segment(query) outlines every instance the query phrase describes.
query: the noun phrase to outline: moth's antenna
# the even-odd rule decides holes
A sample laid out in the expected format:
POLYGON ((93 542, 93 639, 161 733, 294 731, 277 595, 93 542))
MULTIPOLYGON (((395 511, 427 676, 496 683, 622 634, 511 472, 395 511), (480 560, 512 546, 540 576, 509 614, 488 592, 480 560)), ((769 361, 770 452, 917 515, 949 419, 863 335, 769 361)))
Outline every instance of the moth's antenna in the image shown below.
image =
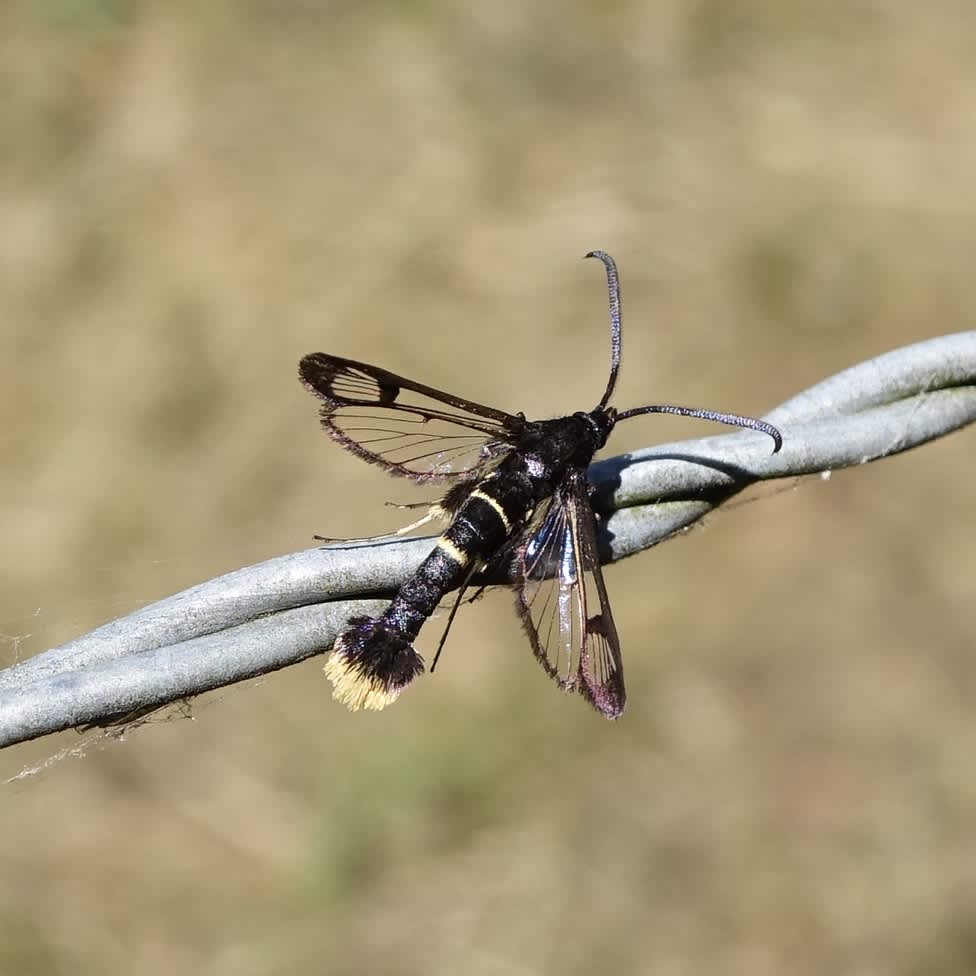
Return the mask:
POLYGON ((606 270, 609 295, 609 308, 611 331, 611 368, 606 390, 598 405, 598 409, 607 406, 614 390, 619 369, 621 354, 621 309, 618 273, 614 259, 606 252, 601 250, 595 250, 586 254, 584 258, 596 258, 604 264, 606 270))
MULTIPOLYGON (((617 413, 616 422, 647 413, 661 413, 698 418, 738 427, 756 430, 769 435, 774 443, 774 454, 782 447, 782 436, 776 427, 762 420, 729 413, 671 405, 651 405, 617 413)), ((604 264, 606 270, 609 295, 609 307, 611 330, 611 368, 607 387, 597 409, 606 407, 614 391, 621 360, 621 305, 618 272, 614 259, 605 251, 596 250, 586 253, 585 258, 596 258, 604 264)))
POLYGON ((644 414, 659 413, 703 419, 737 427, 755 430, 768 435, 774 442, 773 454, 781 449, 783 440, 780 432, 773 424, 754 418, 723 412, 665 404, 666 405, 650 405, 619 412, 616 418, 617 422, 644 414))

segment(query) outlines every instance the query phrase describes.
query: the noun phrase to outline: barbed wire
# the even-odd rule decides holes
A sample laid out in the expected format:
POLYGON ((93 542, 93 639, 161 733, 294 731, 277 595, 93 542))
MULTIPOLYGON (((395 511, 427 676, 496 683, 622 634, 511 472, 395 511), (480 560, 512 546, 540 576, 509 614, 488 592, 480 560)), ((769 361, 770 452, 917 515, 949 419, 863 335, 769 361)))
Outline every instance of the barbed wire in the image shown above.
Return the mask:
MULTIPOLYGON (((212 579, 111 622, 65 644, 0 671, 0 747, 69 728, 126 722, 166 704, 285 667, 327 650, 350 617, 381 612, 386 602, 368 597, 390 597, 433 547, 433 538, 386 537, 292 553, 212 579)), ((913 448, 976 421, 976 330, 941 337, 895 350, 836 374, 774 409, 764 417, 783 433, 783 450, 771 456, 767 436, 746 431, 648 448, 598 462, 590 470, 595 505, 601 514, 601 544, 604 561, 617 561, 673 536, 749 485, 759 481, 797 477, 870 462, 913 448)))

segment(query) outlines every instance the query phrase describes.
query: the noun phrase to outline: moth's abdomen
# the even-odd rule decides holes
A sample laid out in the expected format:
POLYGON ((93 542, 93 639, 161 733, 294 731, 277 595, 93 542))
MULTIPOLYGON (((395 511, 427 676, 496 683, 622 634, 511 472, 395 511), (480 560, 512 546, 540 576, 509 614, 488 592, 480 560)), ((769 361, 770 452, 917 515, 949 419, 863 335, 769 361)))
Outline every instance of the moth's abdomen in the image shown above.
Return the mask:
POLYGON ((378 710, 393 702, 410 682, 425 670, 423 660, 412 645, 419 631, 447 592, 465 583, 473 569, 485 563, 511 535, 515 527, 523 522, 526 514, 526 493, 520 482, 509 488, 494 479, 488 479, 471 491, 456 513, 452 522, 414 574, 404 583, 385 612, 378 618, 355 618, 337 640, 325 666, 325 671, 334 688, 333 697, 353 710, 366 709, 378 710))
POLYGON ((362 709, 379 710, 396 700, 402 689, 424 670, 424 662, 401 629, 383 618, 359 617, 351 620, 348 629, 337 639, 324 668, 326 675, 332 683, 334 698, 354 711, 362 709))
POLYGON ((416 571, 402 586, 385 612, 378 618, 363 617, 354 619, 336 641, 324 669, 333 686, 333 698, 355 711, 361 709, 379 710, 392 703, 412 680, 424 671, 423 660, 412 644, 423 624, 433 612, 443 595, 463 580, 470 557, 452 542, 450 536, 456 522, 437 542, 433 550, 416 571))

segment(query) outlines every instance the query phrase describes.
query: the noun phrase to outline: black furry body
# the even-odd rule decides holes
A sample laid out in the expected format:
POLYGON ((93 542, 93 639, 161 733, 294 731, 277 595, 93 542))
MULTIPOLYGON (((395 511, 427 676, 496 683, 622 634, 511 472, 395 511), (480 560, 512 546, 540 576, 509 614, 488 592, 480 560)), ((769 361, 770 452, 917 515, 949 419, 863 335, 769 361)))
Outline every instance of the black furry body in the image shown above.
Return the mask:
POLYGON ((569 417, 525 423, 511 451, 492 472, 480 481, 465 481, 453 486, 437 508, 452 520, 429 555, 401 587, 382 616, 353 618, 335 647, 381 683, 385 689, 399 689, 423 671, 423 660, 411 647, 420 630, 447 593, 466 584, 474 571, 502 569, 515 556, 510 543, 521 536, 541 501, 551 498, 570 470, 585 481, 585 471, 597 450, 603 446, 616 419, 613 408, 598 408, 589 414, 579 413, 569 417))

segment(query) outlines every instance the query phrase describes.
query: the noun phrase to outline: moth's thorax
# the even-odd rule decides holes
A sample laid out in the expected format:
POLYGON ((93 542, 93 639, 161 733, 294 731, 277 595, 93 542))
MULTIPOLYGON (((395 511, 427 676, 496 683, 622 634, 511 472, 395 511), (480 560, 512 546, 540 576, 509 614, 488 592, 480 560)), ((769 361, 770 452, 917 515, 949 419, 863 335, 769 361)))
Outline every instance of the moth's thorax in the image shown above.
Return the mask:
POLYGON ((579 412, 569 416, 555 419, 528 422, 519 440, 517 454, 526 474, 534 480, 551 481, 558 480, 567 469, 587 467, 598 450, 604 446, 614 423, 614 410, 600 407, 588 413, 579 412))

